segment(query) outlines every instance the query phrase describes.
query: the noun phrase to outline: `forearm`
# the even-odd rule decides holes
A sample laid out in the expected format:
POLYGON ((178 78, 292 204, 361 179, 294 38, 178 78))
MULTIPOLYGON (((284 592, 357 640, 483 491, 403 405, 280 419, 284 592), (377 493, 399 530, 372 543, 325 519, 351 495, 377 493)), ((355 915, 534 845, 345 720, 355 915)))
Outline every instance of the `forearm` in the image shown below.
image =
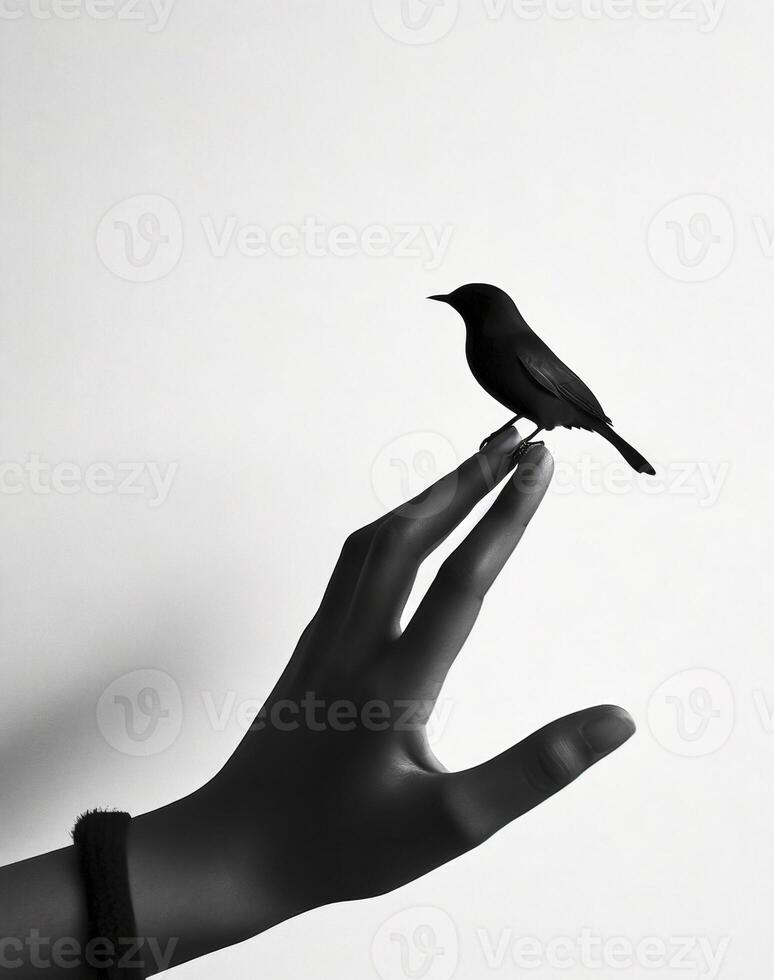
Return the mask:
MULTIPOLYGON (((234 860, 228 853, 228 832, 208 810, 198 793, 172 804, 132 819, 127 842, 127 861, 139 946, 121 945, 117 953, 132 960, 142 959, 146 973, 152 975, 196 957, 251 937, 283 918, 273 913, 268 899, 256 896, 245 862, 234 860)), ((29 978, 94 978, 94 967, 105 960, 106 948, 89 935, 85 895, 76 849, 70 846, 0 868, 0 971, 17 980, 29 978)))
MULTIPOLYGON (((0 971, 18 980, 44 975, 52 978, 80 976, 73 965, 81 962, 81 954, 88 939, 86 906, 75 847, 69 846, 0 868, 0 971)), ((80 975, 88 978, 94 974, 84 971, 80 975)))

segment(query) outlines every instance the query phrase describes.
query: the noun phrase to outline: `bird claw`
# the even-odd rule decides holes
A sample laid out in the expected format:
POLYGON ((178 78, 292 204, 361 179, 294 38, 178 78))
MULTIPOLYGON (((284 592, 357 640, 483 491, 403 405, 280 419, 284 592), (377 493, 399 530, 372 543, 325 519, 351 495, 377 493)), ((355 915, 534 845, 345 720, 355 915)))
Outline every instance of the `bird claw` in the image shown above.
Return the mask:
POLYGON ((519 444, 512 455, 513 462, 518 462, 532 446, 544 446, 545 442, 542 440, 537 440, 535 441, 525 441, 519 444))

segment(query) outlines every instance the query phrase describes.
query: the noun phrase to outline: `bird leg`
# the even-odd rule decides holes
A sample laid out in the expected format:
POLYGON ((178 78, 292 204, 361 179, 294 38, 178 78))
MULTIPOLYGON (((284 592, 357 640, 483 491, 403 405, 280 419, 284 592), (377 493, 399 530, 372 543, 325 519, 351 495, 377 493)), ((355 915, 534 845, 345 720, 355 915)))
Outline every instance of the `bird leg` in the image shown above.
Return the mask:
POLYGON ((502 426, 493 432, 482 441, 479 447, 479 451, 483 450, 488 443, 502 432, 522 418, 524 416, 516 415, 502 426))
POLYGON ((534 442, 534 437, 542 431, 544 427, 539 427, 518 445, 513 457, 517 462, 525 452, 533 445, 543 445, 543 441, 534 442))

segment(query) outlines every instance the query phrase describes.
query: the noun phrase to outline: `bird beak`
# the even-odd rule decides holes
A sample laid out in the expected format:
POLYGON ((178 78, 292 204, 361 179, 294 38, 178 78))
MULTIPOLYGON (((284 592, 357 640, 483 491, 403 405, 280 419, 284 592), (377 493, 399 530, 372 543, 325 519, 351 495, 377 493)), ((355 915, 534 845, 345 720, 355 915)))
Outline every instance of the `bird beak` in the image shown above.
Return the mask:
POLYGON ((432 295, 427 297, 427 299, 448 303, 449 299, 448 295, 439 294, 437 295, 432 295))

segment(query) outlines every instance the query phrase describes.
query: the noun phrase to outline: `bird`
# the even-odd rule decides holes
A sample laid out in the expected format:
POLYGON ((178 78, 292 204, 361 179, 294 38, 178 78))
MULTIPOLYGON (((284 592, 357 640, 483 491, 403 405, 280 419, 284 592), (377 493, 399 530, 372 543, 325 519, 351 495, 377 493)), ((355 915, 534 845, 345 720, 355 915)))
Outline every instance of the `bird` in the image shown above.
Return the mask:
POLYGON ((646 459, 611 428, 612 422, 590 389, 532 330, 509 295, 498 287, 483 283, 468 283, 447 294, 434 295, 427 298, 447 304, 460 314, 466 326, 466 358, 472 373, 483 389, 516 415, 482 442, 481 449, 495 436, 522 418, 532 421, 538 427, 524 441, 524 445, 531 444, 539 433, 559 427, 584 429, 596 432, 612 444, 635 471, 644 474, 655 475, 655 469, 646 459))

